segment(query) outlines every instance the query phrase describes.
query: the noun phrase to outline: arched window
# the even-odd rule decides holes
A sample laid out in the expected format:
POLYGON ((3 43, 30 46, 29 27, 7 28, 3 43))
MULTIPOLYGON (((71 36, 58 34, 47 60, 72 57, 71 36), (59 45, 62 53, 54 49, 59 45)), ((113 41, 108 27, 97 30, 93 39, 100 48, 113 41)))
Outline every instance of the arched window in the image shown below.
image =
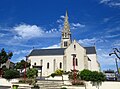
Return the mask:
POLYGON ((60 68, 62 68, 62 63, 60 61, 60 68))
POLYGON ((76 45, 74 45, 74 49, 76 49, 76 45))
POLYGON ((49 69, 49 61, 47 64, 47 69, 49 69))
POLYGON ((33 64, 36 65, 36 62, 33 64))

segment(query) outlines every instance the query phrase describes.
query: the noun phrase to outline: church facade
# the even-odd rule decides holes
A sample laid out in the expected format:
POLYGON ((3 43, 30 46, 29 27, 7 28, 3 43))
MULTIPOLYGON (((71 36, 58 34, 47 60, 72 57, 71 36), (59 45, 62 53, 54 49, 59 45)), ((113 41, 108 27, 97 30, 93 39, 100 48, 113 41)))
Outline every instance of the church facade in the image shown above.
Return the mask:
POLYGON ((29 55, 27 61, 31 63, 31 68, 37 68, 39 73, 39 76, 47 76, 54 72, 58 69, 60 69, 67 72, 75 69, 80 71, 84 69, 88 69, 92 71, 100 71, 100 64, 98 62, 97 57, 96 50, 94 46, 90 47, 82 47, 76 40, 72 41, 71 38, 71 33, 69 24, 68 19, 68 15, 66 11, 65 21, 64 22, 64 26, 62 31, 61 44, 61 48, 47 49, 33 49, 29 55))

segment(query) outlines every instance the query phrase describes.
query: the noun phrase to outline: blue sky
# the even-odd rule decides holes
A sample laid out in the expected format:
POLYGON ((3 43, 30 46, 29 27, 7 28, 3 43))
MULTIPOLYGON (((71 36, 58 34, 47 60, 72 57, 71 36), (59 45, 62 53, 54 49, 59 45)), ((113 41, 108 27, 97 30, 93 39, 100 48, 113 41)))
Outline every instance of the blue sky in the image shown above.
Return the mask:
MULTIPOLYGON (((108 54, 112 52, 112 48, 117 47, 115 48, 120 48, 120 0, 0 0, 0 49, 4 48, 8 52, 12 51, 14 55, 11 60, 11 61, 15 62, 20 61, 20 60, 25 58, 33 48, 53 48, 60 47, 61 32, 63 25, 65 12, 68 11, 69 21, 72 34, 72 39, 76 39, 81 45, 86 46, 92 46, 95 44, 97 50, 98 60, 100 62, 102 70, 111 69, 116 69, 115 66, 115 59, 114 61, 115 56, 109 57, 109 55, 108 54)), ((120 65, 120 60, 119 62, 119 67, 120 65)))

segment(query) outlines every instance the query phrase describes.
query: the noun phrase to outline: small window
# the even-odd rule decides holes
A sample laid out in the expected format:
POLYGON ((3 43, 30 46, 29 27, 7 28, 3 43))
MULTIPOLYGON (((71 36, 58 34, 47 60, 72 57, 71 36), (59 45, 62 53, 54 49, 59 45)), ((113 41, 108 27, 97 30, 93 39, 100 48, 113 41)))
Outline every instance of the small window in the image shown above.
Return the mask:
POLYGON ((36 65, 36 62, 33 64, 36 65))
POLYGON ((74 49, 76 49, 76 45, 74 45, 74 49))
POLYGON ((65 37, 67 37, 67 34, 65 32, 65 37))
POLYGON ((49 63, 47 63, 47 69, 49 69, 49 63))
POLYGON ((67 45, 67 41, 65 41, 64 44, 65 48, 67 45))
POLYGON ((76 66, 78 66, 78 61, 76 57, 76 66))
POLYGON ((60 68, 62 68, 62 63, 60 61, 60 68))

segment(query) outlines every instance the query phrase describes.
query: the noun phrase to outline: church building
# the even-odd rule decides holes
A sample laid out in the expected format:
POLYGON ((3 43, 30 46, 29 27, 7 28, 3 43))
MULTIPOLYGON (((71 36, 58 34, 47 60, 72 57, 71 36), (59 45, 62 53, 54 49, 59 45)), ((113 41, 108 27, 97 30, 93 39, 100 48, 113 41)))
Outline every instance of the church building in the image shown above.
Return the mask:
POLYGON ((71 33, 69 24, 68 19, 68 15, 66 11, 65 21, 64 22, 64 26, 62 31, 61 44, 61 48, 47 49, 33 49, 29 55, 28 58, 28 60, 31 64, 31 68, 37 68, 39 73, 39 76, 47 76, 54 72, 58 69, 60 69, 67 72, 73 70, 75 67, 75 69, 80 71, 84 69, 88 69, 92 71, 100 71, 100 64, 98 62, 97 57, 96 50, 94 46, 90 47, 83 47, 75 40, 72 41, 71 37, 71 33))

